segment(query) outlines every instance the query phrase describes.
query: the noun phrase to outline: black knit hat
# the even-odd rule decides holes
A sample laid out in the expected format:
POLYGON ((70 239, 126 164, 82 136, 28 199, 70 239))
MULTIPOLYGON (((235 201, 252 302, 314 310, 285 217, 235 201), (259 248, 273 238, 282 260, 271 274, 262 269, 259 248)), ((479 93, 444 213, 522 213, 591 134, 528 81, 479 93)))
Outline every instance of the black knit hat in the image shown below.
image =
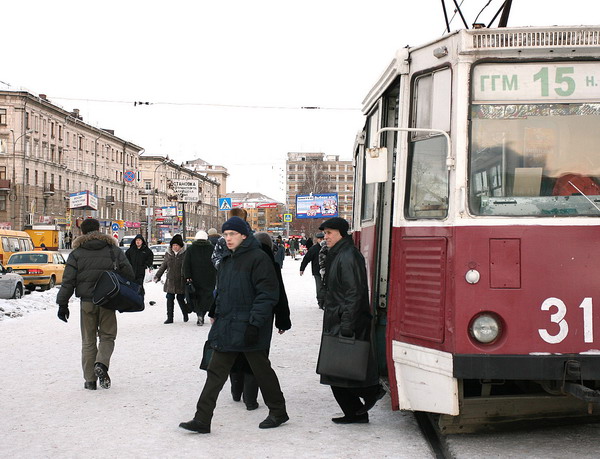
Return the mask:
POLYGON ((181 247, 184 247, 184 243, 181 235, 179 234, 177 234, 173 236, 169 244, 171 248, 173 244, 177 244, 181 247))
POLYGON ((248 224, 242 219, 238 217, 232 217, 222 225, 222 233, 228 230, 235 231, 241 234, 248 236, 250 232, 248 224))
POLYGON ((319 226, 319 230, 325 230, 326 228, 339 230, 341 236, 345 237, 348 233, 349 226, 348 222, 344 219, 340 217, 336 217, 328 219, 319 226))

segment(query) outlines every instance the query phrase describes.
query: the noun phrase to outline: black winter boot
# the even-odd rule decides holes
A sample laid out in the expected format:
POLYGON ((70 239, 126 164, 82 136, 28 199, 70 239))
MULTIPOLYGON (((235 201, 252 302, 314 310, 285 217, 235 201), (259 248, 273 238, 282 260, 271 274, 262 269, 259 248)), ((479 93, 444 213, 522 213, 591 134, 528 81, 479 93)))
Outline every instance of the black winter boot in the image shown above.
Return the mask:
POLYGON ((167 318, 164 324, 169 324, 173 323, 174 309, 174 300, 172 299, 167 299, 167 318))

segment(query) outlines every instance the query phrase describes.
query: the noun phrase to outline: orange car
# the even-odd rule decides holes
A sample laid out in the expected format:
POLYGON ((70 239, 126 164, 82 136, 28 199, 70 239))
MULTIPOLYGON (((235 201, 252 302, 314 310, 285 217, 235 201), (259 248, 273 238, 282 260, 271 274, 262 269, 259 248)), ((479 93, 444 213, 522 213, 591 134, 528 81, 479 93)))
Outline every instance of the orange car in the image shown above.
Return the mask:
POLYGON ((50 251, 25 251, 12 254, 6 266, 11 267, 13 273, 20 274, 23 278, 27 289, 31 291, 35 290, 36 286, 40 286, 44 290, 48 290, 52 288, 57 284, 62 283, 63 275, 66 263, 61 253, 50 251))

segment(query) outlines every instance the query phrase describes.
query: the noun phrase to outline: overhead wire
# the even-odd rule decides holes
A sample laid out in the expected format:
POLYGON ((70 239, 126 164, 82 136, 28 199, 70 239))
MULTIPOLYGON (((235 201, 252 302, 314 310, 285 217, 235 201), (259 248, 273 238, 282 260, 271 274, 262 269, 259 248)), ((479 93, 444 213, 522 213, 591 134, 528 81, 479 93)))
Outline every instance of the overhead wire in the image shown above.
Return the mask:
POLYGON ((263 105, 226 104, 195 102, 181 102, 159 101, 155 102, 145 101, 121 100, 99 99, 94 99, 74 98, 55 96, 50 96, 50 99, 86 102, 108 103, 125 104, 131 104, 135 106, 165 105, 180 106, 198 106, 220 108, 264 109, 285 110, 317 110, 340 111, 359 111, 361 108, 343 107, 300 106, 285 106, 263 105))

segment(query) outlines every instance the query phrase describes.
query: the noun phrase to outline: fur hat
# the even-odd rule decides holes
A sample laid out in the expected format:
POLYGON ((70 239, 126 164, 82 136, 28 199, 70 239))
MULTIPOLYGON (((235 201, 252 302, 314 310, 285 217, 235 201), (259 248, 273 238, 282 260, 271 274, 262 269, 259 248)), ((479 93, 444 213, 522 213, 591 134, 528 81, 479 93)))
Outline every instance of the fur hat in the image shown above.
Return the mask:
POLYGON ((322 232, 318 232, 320 233, 316 233, 315 237, 318 238, 323 239, 324 237, 324 233, 322 232))
POLYGON ((181 247, 184 247, 184 243, 181 235, 179 234, 177 234, 173 236, 169 244, 171 248, 174 245, 172 244, 177 244, 181 247))
POLYGON ((246 236, 250 234, 249 226, 245 221, 238 217, 232 217, 224 223, 222 227, 222 232, 229 231, 227 230, 235 231, 246 236))
POLYGON ((205 231, 201 230, 200 230, 195 234, 194 239, 199 240, 208 240, 208 235, 205 231))
POLYGON ((209 235, 214 235, 218 234, 217 230, 215 228, 210 228, 208 231, 208 235, 211 236, 209 235))
POLYGON ((326 228, 330 229, 334 229, 338 230, 343 237, 348 235, 349 224, 346 220, 340 217, 334 217, 329 219, 324 222, 319 226, 319 230, 325 230, 326 228))

